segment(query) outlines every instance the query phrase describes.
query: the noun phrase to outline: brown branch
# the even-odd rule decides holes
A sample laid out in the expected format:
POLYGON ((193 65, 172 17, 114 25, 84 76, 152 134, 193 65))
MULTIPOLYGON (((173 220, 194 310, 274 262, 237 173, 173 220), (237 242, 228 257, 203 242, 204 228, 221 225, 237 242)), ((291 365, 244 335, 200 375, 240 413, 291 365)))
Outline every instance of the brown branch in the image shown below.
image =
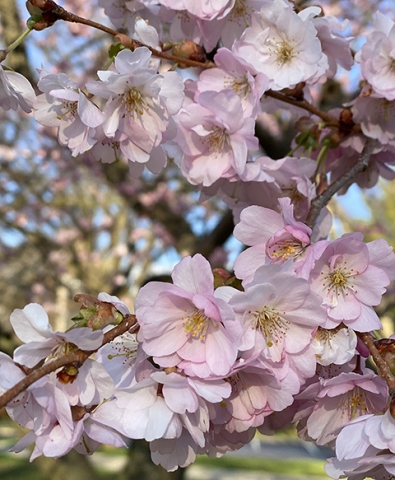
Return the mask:
POLYGON ((378 372, 381 378, 386 382, 388 386, 390 391, 391 397, 395 391, 395 378, 391 371, 389 366, 386 362, 381 355, 374 342, 373 336, 369 333, 360 333, 356 333, 366 346, 368 349, 377 367, 378 372))
POLYGON ((377 142, 377 140, 369 138, 366 143, 358 159, 357 163, 350 168, 345 174, 331 184, 322 194, 318 196, 312 201, 309 213, 305 223, 312 228, 313 228, 321 211, 328 203, 333 196, 345 185, 351 180, 354 179, 357 174, 363 171, 367 168, 369 161, 377 142))
POLYGON ((264 95, 281 101, 308 111, 313 114, 321 118, 328 126, 332 126, 338 128, 340 127, 340 123, 338 119, 323 111, 311 104, 305 100, 298 100, 289 96, 283 94, 279 92, 269 90, 264 93, 264 95))
MULTIPOLYGON (((32 370, 26 377, 16 384, 10 389, 0 396, 0 408, 4 407, 18 395, 27 389, 31 385, 38 380, 48 374, 55 371, 59 368, 75 362, 83 363, 87 358, 96 351, 84 351, 79 349, 77 351, 49 361, 43 365, 32 370)), ((120 324, 116 326, 104 334, 102 346, 110 342, 120 335, 128 331, 132 327, 137 325, 137 321, 135 315, 127 315, 120 324)))
POLYGON ((104 32, 112 36, 128 48, 134 49, 138 47, 145 47, 149 49, 154 56, 177 63, 181 63, 187 66, 208 69, 216 67, 215 63, 210 61, 204 62, 200 62, 186 58, 164 53, 133 39, 125 34, 121 34, 115 30, 101 24, 74 14, 66 10, 51 0, 31 0, 31 4, 43 10, 43 18, 46 23, 39 23, 39 29, 47 28, 58 20, 86 25, 104 32))
MULTIPOLYGON (((67 22, 83 24, 102 31, 112 36, 126 47, 132 49, 139 47, 145 47, 149 49, 154 56, 185 66, 196 67, 203 69, 217 68, 216 63, 211 61, 201 62, 179 56, 173 55, 160 51, 133 39, 128 36, 101 24, 74 14, 66 10, 51 0, 30 0, 31 4, 41 9, 43 13, 43 21, 37 23, 37 29, 43 29, 50 26, 58 20, 62 20, 67 22)), ((263 94, 268 96, 303 109, 315 115, 324 120, 327 125, 338 129, 342 126, 340 121, 326 112, 321 110, 305 100, 298 100, 289 95, 269 90, 263 94)), ((354 126, 355 131, 359 131, 359 124, 354 126)))

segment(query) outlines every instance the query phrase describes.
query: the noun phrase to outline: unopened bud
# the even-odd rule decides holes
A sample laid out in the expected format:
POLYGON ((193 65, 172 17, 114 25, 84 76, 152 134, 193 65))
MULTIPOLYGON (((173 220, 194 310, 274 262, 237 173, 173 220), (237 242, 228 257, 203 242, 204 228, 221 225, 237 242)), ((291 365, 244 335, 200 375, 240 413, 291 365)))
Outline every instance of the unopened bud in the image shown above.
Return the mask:
POLYGON ((172 51, 173 55, 178 57, 192 60, 200 62, 205 62, 206 59, 204 51, 202 47, 194 42, 190 40, 186 40, 174 46, 172 51))
POLYGON ((117 310, 115 306, 111 303, 102 301, 88 294, 78 294, 73 298, 76 302, 81 303, 80 313, 71 319, 76 322, 78 327, 89 327, 95 330, 101 329, 110 324, 118 325, 124 318, 123 314, 117 310))
POLYGON ((71 364, 66 366, 60 371, 56 375, 60 383, 65 384, 72 384, 77 377, 79 372, 79 366, 82 366, 80 365, 75 364, 71 364))
POLYGON ((343 123, 349 124, 353 123, 353 114, 351 110, 349 109, 343 109, 340 114, 339 120, 343 123))

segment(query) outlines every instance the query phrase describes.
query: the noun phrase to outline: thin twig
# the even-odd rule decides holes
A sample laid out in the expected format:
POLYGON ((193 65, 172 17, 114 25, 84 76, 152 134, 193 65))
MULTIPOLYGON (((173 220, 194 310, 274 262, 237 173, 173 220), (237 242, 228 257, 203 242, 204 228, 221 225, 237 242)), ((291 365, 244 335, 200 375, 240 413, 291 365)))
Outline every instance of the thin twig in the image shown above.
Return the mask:
MULTIPOLYGON (((215 68, 216 66, 214 62, 209 61, 205 62, 201 62, 169 54, 159 51, 124 34, 122 34, 111 28, 94 21, 79 16, 67 11, 62 7, 52 1, 50 2, 46 2, 48 5, 48 10, 43 10, 50 19, 47 26, 51 26, 56 20, 61 20, 72 23, 76 23, 86 25, 104 32, 112 36, 117 39, 123 44, 129 48, 134 49, 138 47, 145 47, 151 51, 154 56, 177 63, 182 63, 183 65, 205 69, 215 68)), ((39 8, 45 8, 41 1, 31 0, 31 3, 39 8)))
POLYGON ((358 174, 366 169, 377 142, 377 140, 369 138, 366 143, 358 159, 357 163, 350 168, 345 174, 328 186, 328 187, 322 194, 318 196, 312 201, 309 213, 305 223, 312 228, 313 228, 322 209, 327 205, 330 200, 338 191, 358 174))
POLYGON ((375 345, 373 336, 369 333, 362 333, 358 332, 357 334, 366 346, 368 349, 377 367, 378 372, 380 376, 387 384, 391 393, 395 391, 395 378, 390 369, 388 363, 384 360, 379 351, 375 345))
MULTIPOLYGON (((154 56, 180 64, 191 67, 195 67, 205 69, 217 68, 217 65, 211 61, 201 62, 190 59, 169 54, 156 50, 149 46, 135 40, 125 34, 121 34, 115 30, 92 20, 81 17, 70 12, 61 7, 51 0, 30 0, 32 4, 43 10, 44 14, 47 11, 52 23, 59 19, 67 22, 83 24, 102 31, 112 36, 128 48, 134 49, 138 47, 145 47, 149 49, 154 56)), ((338 119, 314 106, 314 105, 305 100, 298 100, 288 95, 275 91, 267 90, 264 95, 301 108, 319 117, 329 126, 337 128, 341 128, 341 123, 338 119)), ((353 128, 358 130, 358 124, 353 128)), ((51 22, 47 25, 50 26, 51 22)))
MULTIPOLYGON (((79 349, 77 351, 49 361, 40 367, 32 370, 26 377, 16 384, 10 389, 0 396, 0 408, 4 407, 18 395, 27 389, 31 385, 38 380, 48 374, 55 371, 61 367, 77 362, 83 363, 87 358, 96 351, 84 351, 79 349)), ((127 315, 120 324, 116 326, 104 334, 102 346, 113 340, 120 335, 126 332, 136 325, 137 327, 137 321, 135 315, 127 315)))
POLYGON ((340 127, 340 123, 338 119, 323 111, 313 105, 305 100, 298 100, 289 96, 288 96, 276 91, 269 90, 264 93, 264 95, 270 97, 306 110, 315 115, 321 118, 328 126, 332 126, 338 128, 340 127))

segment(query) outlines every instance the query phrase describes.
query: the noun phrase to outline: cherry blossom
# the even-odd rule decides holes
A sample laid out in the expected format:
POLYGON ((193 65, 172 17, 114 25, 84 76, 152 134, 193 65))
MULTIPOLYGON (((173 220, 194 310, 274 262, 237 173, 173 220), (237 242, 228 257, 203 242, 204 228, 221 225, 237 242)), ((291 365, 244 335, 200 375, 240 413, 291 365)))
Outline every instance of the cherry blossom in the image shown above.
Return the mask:
POLYGON ((370 248, 362 242, 362 235, 356 234, 346 234, 339 239, 329 243, 311 272, 310 281, 312 289, 323 297, 323 303, 327 309, 328 318, 324 328, 334 328, 342 322, 358 331, 368 331, 381 328, 381 324, 372 306, 380 303, 381 297, 393 276, 394 255, 386 245, 371 243, 370 248), (376 265, 376 255, 385 255, 389 261, 388 266, 385 270, 376 265), (380 247, 384 249, 380 253, 380 247))
POLYGON ((100 330, 94 331, 90 328, 86 327, 76 329, 72 329, 67 332, 53 332, 52 328, 49 322, 48 316, 42 306, 34 303, 26 306, 23 310, 19 309, 15 309, 10 318, 11 323, 18 338, 26 343, 15 350, 14 357, 15 361, 26 366, 33 367, 42 359, 46 357, 50 354, 54 356, 63 354, 78 347, 87 350, 94 350, 101 346, 103 338, 103 332, 100 330))
POLYGON ((96 143, 95 135, 97 127, 103 123, 104 118, 102 113, 96 105, 92 103, 78 87, 76 83, 70 80, 65 73, 57 74, 50 74, 43 68, 40 73, 40 78, 38 85, 43 94, 38 96, 34 104, 34 115, 37 121, 43 125, 48 126, 56 126, 60 128, 58 134, 60 143, 69 146, 75 156, 88 150, 96 143))
POLYGON ((148 163, 152 150, 160 144, 164 133, 172 122, 172 115, 176 114, 182 105, 184 88, 180 76, 175 72, 166 72, 160 75, 150 68, 151 52, 145 47, 140 47, 133 52, 126 50, 120 51, 115 60, 115 71, 104 71, 98 72, 100 82, 87 82, 87 88, 91 93, 107 100, 104 112, 103 132, 107 137, 112 138, 119 132, 125 135, 118 147, 130 161, 140 163, 148 163))
POLYGON ((221 47, 216 54, 214 59, 218 68, 208 70, 204 71, 200 74, 197 86, 198 92, 211 91, 215 91, 220 92, 227 89, 232 89, 241 99, 245 117, 249 116, 256 117, 260 112, 260 99, 264 92, 268 87, 269 80, 264 74, 258 73, 251 66, 235 56, 230 50, 221 47))
MULTIPOLYGON (((294 12, 291 5, 282 0, 273 0, 275 1, 262 7, 259 13, 253 16, 251 27, 247 28, 234 47, 234 52, 255 67, 258 71, 266 74, 270 80, 269 86, 274 90, 291 87, 302 81, 312 81, 318 78, 324 73, 328 66, 327 59, 323 54, 320 42, 317 36, 317 31, 310 19, 303 20, 301 15, 294 12)), ((302 14, 306 18, 306 9, 302 14)))
POLYGON ((229 372, 237 356, 237 344, 241 331, 240 327, 234 316, 232 309, 222 300, 214 296, 214 278, 208 263, 200 254, 193 257, 186 257, 175 268, 172 275, 174 285, 158 282, 152 282, 141 289, 136 299, 136 315, 140 325, 138 340, 147 354, 153 356, 157 364, 166 367, 179 365, 180 368, 201 378, 218 375, 223 376, 229 372))
POLYGON ((196 104, 191 104, 182 109, 177 117, 178 131, 176 140, 184 154, 181 164, 182 171, 191 183, 209 186, 222 176, 229 176, 243 173, 247 162, 248 150, 258 150, 258 144, 257 139, 254 135, 254 119, 244 117, 241 101, 238 95, 231 90, 225 90, 219 93, 207 91, 200 94, 196 104))
POLYGON ((30 113, 36 97, 34 90, 28 80, 19 73, 4 69, 2 65, 0 65, 0 107, 6 110, 17 110, 20 106, 26 113, 30 113))
POLYGON ((363 77, 371 84, 376 93, 390 101, 395 100, 395 79, 393 65, 395 58, 394 52, 395 42, 395 23, 389 17, 384 15, 380 12, 377 12, 373 31, 367 36, 367 40, 360 51, 356 54, 356 61, 360 63, 363 77))
MULTIPOLYGON (((308 416, 306 424, 306 435, 315 440, 318 445, 328 444, 336 438, 339 427, 343 426, 355 418, 378 411, 384 408, 386 404, 388 392, 386 383, 371 371, 367 370, 364 374, 351 372, 347 373, 343 372, 334 378, 323 380, 319 383, 318 392, 315 384, 310 385, 296 398, 303 399, 311 399, 315 401, 314 407, 308 416)), ((303 415, 303 411, 301 415, 296 415, 294 420, 300 420, 303 415)))

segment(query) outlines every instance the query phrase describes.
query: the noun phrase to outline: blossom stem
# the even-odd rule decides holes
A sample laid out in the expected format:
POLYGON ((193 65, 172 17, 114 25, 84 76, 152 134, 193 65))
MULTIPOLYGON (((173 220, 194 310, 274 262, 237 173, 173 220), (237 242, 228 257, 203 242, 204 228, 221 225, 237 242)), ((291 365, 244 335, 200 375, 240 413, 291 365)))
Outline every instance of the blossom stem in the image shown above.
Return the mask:
POLYGON ((375 344, 374 337, 370 333, 358 332, 357 334, 364 343, 368 349, 377 367, 379 375, 385 380, 389 388, 391 398, 393 398, 395 391, 395 378, 391 371, 389 366, 380 353, 375 344))
MULTIPOLYGON (((0 408, 4 407, 18 395, 24 391, 35 382, 46 375, 64 366, 77 362, 83 363, 87 358, 96 351, 84 351, 80 349, 72 353, 67 354, 49 361, 38 367, 31 370, 26 377, 16 384, 10 389, 0 396, 0 408)), ((128 331, 134 326, 136 331, 138 326, 135 315, 126 315, 122 322, 104 334, 102 346, 113 340, 120 335, 128 331)))
POLYGON ((321 195, 317 196, 311 203, 311 207, 305 223, 307 225, 311 228, 313 228, 322 209, 327 205, 330 200, 338 191, 358 174, 366 169, 377 142, 377 139, 368 138, 366 143, 357 161, 347 172, 334 182, 328 186, 321 195))
POLYGON ((5 49, 5 54, 7 55, 17 48, 24 40, 27 36, 32 30, 35 22, 31 23, 30 23, 28 28, 12 43, 5 49))

